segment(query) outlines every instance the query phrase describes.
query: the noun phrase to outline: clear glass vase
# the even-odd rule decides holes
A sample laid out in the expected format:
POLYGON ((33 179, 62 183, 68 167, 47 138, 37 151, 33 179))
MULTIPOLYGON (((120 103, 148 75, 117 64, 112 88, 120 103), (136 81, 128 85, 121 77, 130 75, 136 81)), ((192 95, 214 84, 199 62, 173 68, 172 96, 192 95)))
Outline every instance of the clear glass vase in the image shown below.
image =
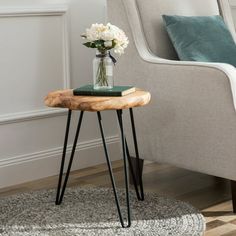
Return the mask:
POLYGON ((93 61, 93 81, 94 89, 109 89, 113 88, 114 84, 113 79, 113 63, 109 55, 109 52, 107 51, 101 52, 97 50, 96 53, 96 55, 93 61))

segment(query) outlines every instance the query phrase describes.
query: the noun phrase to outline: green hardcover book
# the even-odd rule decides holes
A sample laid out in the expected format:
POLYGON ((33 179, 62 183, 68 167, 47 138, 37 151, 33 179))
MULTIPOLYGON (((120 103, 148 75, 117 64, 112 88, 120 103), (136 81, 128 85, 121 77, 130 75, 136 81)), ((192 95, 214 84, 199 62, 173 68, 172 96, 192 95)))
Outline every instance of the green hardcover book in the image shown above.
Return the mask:
POLYGON ((117 96, 124 96, 131 93, 135 92, 135 87, 131 86, 115 86, 111 89, 95 89, 94 90, 93 85, 87 85, 80 87, 73 90, 74 95, 79 96, 117 96))

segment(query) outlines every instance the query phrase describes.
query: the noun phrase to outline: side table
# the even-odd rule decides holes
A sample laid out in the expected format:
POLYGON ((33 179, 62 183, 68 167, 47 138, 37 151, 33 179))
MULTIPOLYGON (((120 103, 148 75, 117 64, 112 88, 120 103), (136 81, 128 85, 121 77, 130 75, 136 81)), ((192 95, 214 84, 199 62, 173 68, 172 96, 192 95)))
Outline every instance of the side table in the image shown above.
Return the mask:
POLYGON ((106 97, 84 96, 73 96, 73 90, 62 90, 49 93, 45 99, 45 104, 50 107, 68 108, 68 112, 66 129, 60 171, 56 199, 56 203, 58 206, 62 202, 69 176, 78 139, 83 117, 84 111, 97 112, 97 116, 102 139, 105 155, 115 199, 117 207, 120 222, 123 228, 130 227, 131 225, 130 198, 129 200, 129 177, 128 171, 130 170, 138 200, 142 201, 144 200, 144 196, 142 180, 140 172, 141 172, 139 154, 136 134, 133 111, 133 108, 147 105, 149 103, 151 96, 149 92, 138 90, 135 92, 122 97, 106 97), (117 114, 119 127, 120 127, 123 155, 125 179, 127 212, 127 223, 125 226, 122 215, 115 182, 112 167, 107 148, 102 121, 101 112, 106 110, 115 110, 117 114), (139 178, 137 182, 132 164, 126 139, 123 127, 122 111, 125 109, 129 109, 135 151, 137 163, 137 169, 139 178), (63 184, 62 183, 67 146, 70 126, 71 116, 73 110, 79 110, 80 114, 72 149, 68 165, 63 184))

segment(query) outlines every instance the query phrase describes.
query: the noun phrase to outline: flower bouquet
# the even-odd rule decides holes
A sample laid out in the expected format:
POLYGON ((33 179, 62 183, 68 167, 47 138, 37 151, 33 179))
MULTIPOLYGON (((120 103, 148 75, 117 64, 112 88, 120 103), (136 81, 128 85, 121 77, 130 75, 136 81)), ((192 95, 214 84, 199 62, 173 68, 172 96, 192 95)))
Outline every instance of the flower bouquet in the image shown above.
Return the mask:
POLYGON ((110 50, 114 49, 114 52, 119 55, 123 54, 125 49, 128 45, 129 42, 127 37, 123 31, 117 27, 109 23, 107 25, 99 24, 93 24, 90 28, 86 30, 86 33, 82 34, 82 37, 88 41, 82 45, 84 45, 87 47, 97 49, 96 56, 93 61, 93 79, 94 89, 109 89, 113 87, 113 66, 116 62, 116 60, 111 54, 110 50))

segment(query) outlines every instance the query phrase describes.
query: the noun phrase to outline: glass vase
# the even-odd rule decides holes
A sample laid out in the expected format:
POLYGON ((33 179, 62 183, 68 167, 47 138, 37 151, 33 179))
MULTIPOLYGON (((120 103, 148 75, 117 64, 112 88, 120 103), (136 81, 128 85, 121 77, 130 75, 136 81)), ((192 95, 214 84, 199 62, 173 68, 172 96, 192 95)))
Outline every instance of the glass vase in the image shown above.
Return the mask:
POLYGON ((113 88, 114 84, 113 79, 113 63, 109 55, 109 52, 107 51, 101 52, 97 50, 96 53, 96 55, 93 61, 93 81, 94 89, 109 89, 113 88))

